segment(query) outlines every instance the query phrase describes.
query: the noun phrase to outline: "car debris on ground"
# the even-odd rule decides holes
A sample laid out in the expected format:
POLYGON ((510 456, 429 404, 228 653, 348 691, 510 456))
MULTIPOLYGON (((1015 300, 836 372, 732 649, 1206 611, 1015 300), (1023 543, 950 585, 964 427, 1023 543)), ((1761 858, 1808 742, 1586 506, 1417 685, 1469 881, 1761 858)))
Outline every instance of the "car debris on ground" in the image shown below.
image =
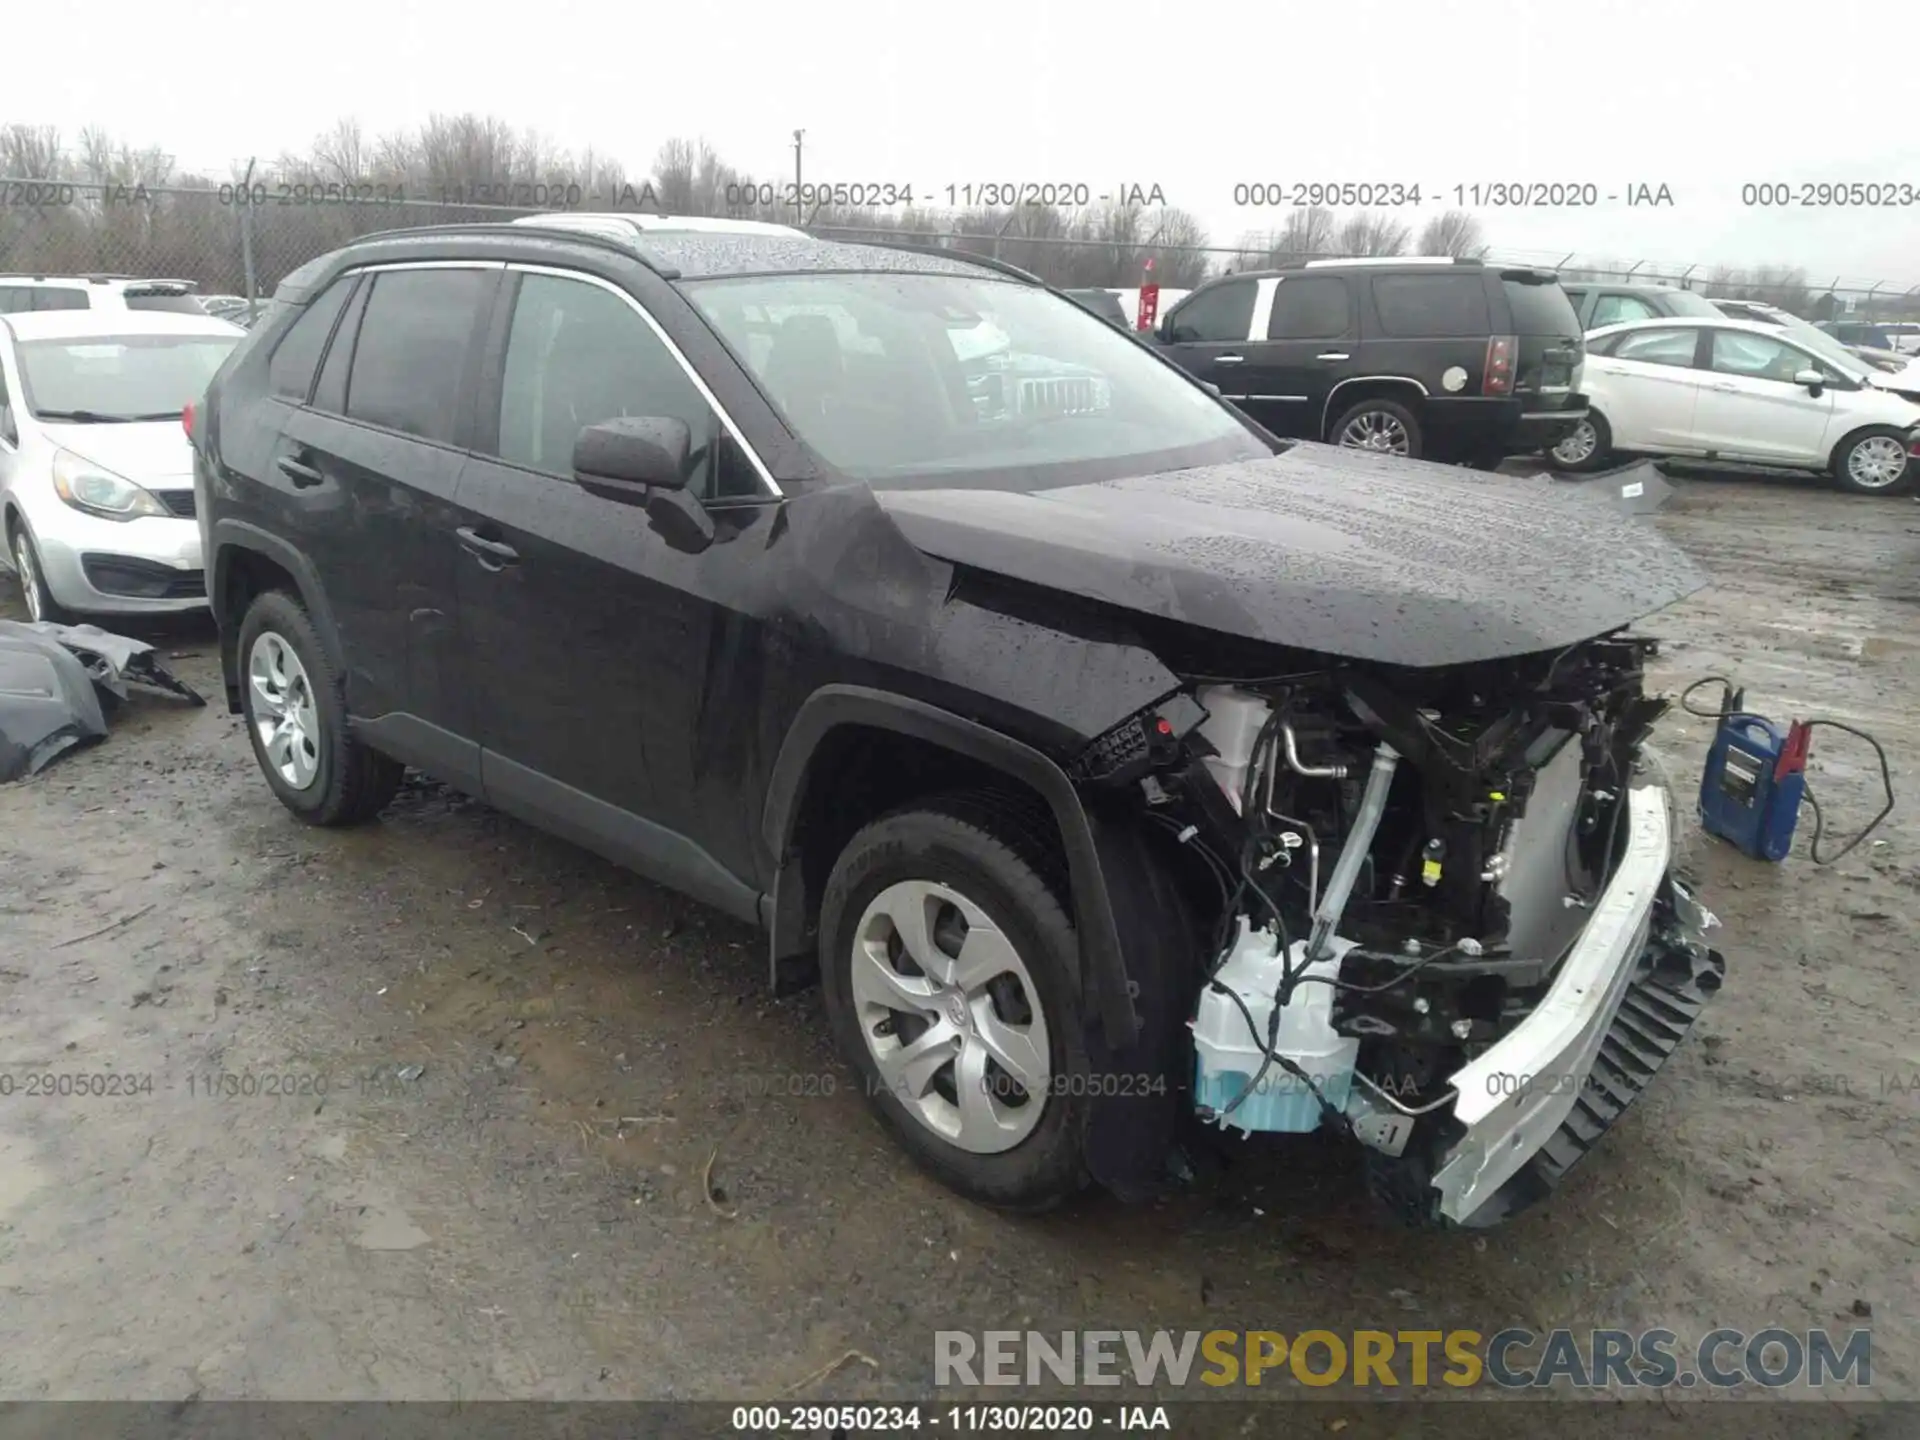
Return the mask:
POLYGON ((92 626, 0 620, 0 784, 31 776, 73 749, 106 738, 108 715, 129 698, 129 685, 160 691, 199 706, 205 698, 166 669, 151 644, 92 626))

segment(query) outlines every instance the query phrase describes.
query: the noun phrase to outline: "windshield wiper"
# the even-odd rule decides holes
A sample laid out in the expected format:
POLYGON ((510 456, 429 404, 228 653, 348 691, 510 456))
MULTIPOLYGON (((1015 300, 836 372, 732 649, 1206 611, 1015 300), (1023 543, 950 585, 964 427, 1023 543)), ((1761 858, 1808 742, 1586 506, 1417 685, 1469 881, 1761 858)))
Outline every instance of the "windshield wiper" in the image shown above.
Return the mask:
MULTIPOLYGON (((111 414, 82 409, 70 410, 41 410, 34 412, 37 418, 56 421, 68 421, 80 423, 129 423, 146 417, 131 415, 111 414)), ((170 418, 179 418, 177 412, 170 418)))
POLYGON ((123 417, 124 419, 138 422, 179 420, 182 416, 182 411, 178 409, 165 411, 141 413, 123 417))

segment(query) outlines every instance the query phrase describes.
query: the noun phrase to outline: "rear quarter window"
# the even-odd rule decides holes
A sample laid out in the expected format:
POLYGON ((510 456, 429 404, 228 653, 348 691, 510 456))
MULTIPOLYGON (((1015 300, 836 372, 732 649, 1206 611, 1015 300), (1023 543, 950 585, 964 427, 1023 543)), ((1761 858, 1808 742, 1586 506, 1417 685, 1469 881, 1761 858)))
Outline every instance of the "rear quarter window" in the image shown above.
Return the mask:
POLYGON ((268 368, 269 389, 273 394, 301 404, 308 399, 320 357, 353 284, 353 277, 342 277, 309 304, 281 337, 270 358, 268 368))
POLYGON ((1487 336, 1492 326, 1484 278, 1478 271, 1458 274, 1379 276, 1372 281, 1375 306, 1383 334, 1401 338, 1487 336))
POLYGON ((1502 283, 1511 314, 1514 333, 1520 335, 1576 336, 1580 335, 1580 322, 1566 292, 1554 281, 1539 282, 1503 277, 1502 283))
POLYGON ((89 295, 85 290, 75 287, 47 286, 35 288, 32 292, 33 310, 40 311, 84 310, 90 308, 89 295))

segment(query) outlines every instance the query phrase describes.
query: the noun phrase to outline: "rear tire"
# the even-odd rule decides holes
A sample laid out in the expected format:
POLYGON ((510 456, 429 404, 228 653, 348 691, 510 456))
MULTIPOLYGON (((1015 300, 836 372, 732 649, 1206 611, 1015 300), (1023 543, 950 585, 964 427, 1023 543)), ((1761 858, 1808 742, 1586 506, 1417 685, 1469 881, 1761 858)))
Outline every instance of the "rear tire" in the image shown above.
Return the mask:
POLYGON ((1913 487, 1915 466, 1907 458, 1907 443, 1902 432, 1889 427, 1874 427, 1847 438, 1835 452, 1831 468, 1833 477, 1841 488, 1856 494, 1883 496, 1903 494, 1913 487))
POLYGON ((1329 440, 1336 445, 1411 459, 1420 459, 1424 451, 1423 436, 1419 420, 1408 406, 1392 400, 1379 398, 1359 401, 1341 414, 1330 429, 1329 440))
POLYGON ((348 730, 343 678, 333 666, 304 607, 293 595, 275 589, 256 596, 247 610, 238 635, 243 715, 256 758, 271 788, 287 809, 307 824, 344 827, 371 819, 394 797, 403 776, 403 766, 356 741, 348 730))
POLYGON ((1587 418, 1577 423, 1575 429, 1560 442, 1546 452, 1546 458, 1553 468, 1568 473, 1591 473, 1605 468, 1611 458, 1611 431, 1603 415, 1598 410, 1590 410, 1587 418))
POLYGON ((1038 1212, 1057 1206, 1089 1183, 1082 1150, 1089 1100, 1082 1028, 1078 943, 1049 858, 1005 802, 971 795, 927 799, 871 822, 847 842, 823 894, 820 933, 823 996, 838 1046, 860 1075, 863 1093, 916 1163, 947 1186, 977 1202, 1013 1211, 1038 1212))

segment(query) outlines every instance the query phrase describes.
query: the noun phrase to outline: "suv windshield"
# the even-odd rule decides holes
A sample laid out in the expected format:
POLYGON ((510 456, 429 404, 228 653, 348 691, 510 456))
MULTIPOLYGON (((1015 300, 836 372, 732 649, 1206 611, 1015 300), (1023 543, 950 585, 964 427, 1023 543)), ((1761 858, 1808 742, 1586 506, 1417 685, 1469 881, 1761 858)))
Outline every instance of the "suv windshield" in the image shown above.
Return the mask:
POLYGON ((29 412, 41 419, 95 422, 178 418, 185 404, 200 397, 239 337, 215 335, 102 335, 25 341, 17 345, 24 398, 29 412))
POLYGON ((1035 468, 1084 481, 1266 456, 1273 452, 1233 412, 1130 338, 1076 304, 1033 286, 959 276, 854 273, 727 278, 685 283, 683 289, 739 358, 794 431, 838 471, 872 481, 937 475, 944 483, 970 473, 981 479, 1043 478, 1035 468))

